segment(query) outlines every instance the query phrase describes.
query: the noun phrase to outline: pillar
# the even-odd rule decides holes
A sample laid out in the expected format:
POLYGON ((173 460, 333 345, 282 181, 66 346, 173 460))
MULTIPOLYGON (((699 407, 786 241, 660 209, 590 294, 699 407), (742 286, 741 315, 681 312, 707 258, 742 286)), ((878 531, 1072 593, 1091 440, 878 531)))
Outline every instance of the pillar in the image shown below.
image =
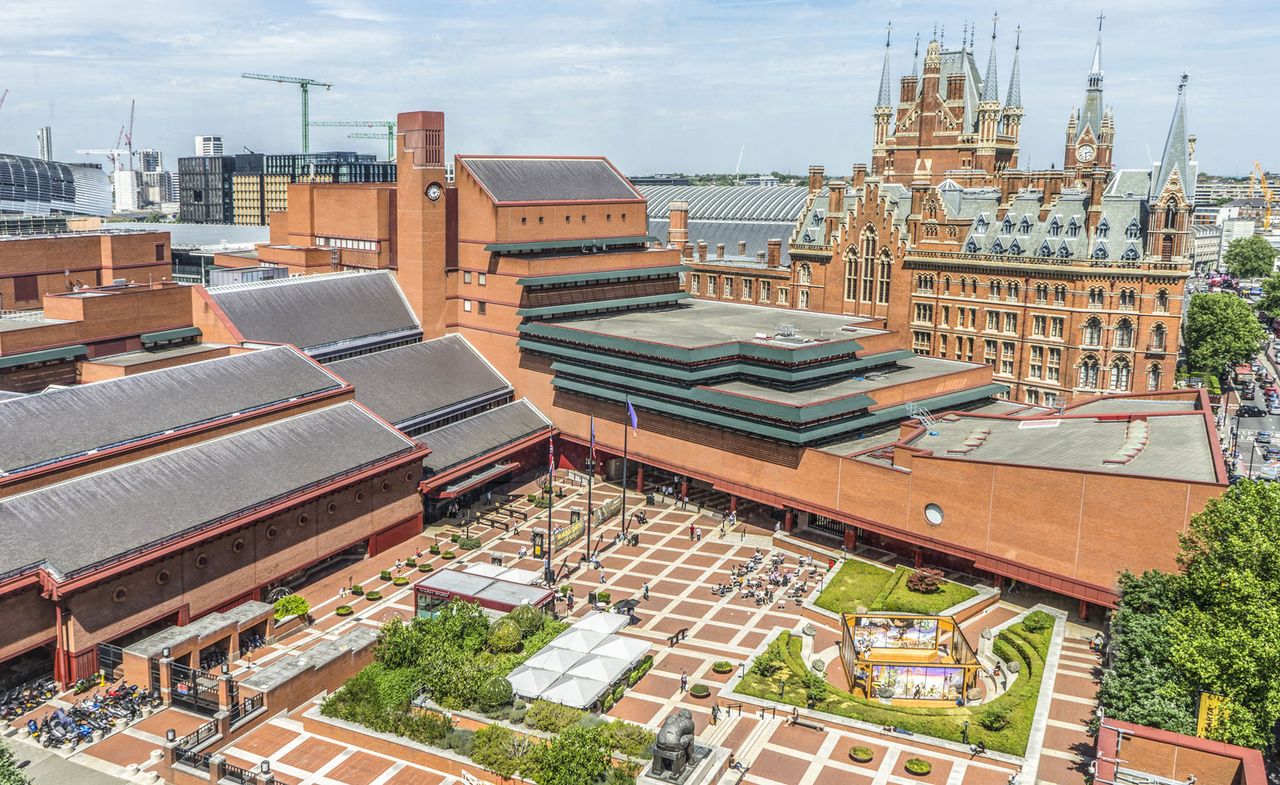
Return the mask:
POLYGON ((223 674, 218 677, 217 684, 218 704, 221 710, 229 710, 231 707, 231 684, 232 676, 229 674, 223 674))
POLYGON ((637 476, 635 490, 639 493, 644 493, 644 468, 643 464, 637 464, 637 476))
POLYGON ((1002 592, 1004 588, 1005 580, 1003 575, 996 574, 994 577, 994 585, 997 590, 1002 592))
POLYGON ((794 526, 794 511, 789 507, 784 509, 784 530, 788 533, 793 532, 794 526))
POLYGON ((171 680, 171 665, 173 661, 171 657, 165 657, 158 660, 158 681, 160 689, 160 693, 163 704, 167 706, 171 703, 171 694, 170 690, 171 680))
POLYGON ((688 477, 682 477, 680 482, 681 496, 682 501, 688 494, 688 477))
MULTIPOLYGON (((224 738, 228 738, 230 734, 230 727, 231 723, 230 712, 224 708, 214 714, 213 719, 217 724, 218 732, 224 738)), ((220 688, 220 702, 222 697, 220 688)))
POLYGON ((738 497, 735 495, 729 495, 729 510, 732 514, 737 512, 737 505, 738 497))
POLYGON ((219 753, 215 753, 210 756, 208 773, 210 785, 219 785, 223 772, 223 767, 226 762, 225 757, 219 753))
POLYGON ((843 540, 843 546, 845 550, 851 552, 856 551, 858 539, 857 528, 853 526, 846 525, 844 529, 843 540))
POLYGON ((920 569, 923 565, 923 551, 920 547, 913 549, 913 563, 915 569, 920 569))
POLYGON ((1089 617, 1089 605, 1088 601, 1081 599, 1079 602, 1078 614, 1082 622, 1083 621, 1087 621, 1089 617))

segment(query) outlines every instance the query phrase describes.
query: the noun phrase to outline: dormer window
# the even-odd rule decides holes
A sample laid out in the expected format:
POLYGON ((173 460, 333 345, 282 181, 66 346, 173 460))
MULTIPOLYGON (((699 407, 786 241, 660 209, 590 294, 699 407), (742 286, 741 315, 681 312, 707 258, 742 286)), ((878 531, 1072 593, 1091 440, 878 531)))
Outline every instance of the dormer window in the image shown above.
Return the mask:
POLYGON ((1047 258, 1053 255, 1052 250, 1047 241, 1042 243, 1037 252, 1039 256, 1047 258))
POLYGON ((977 253, 979 249, 978 245, 973 238, 969 238, 965 246, 965 253, 977 253))
POLYGON ((1024 216, 1019 225, 1019 233, 1025 236, 1031 234, 1031 224, 1028 218, 1024 216))
POLYGON ((1092 258, 1096 260, 1103 260, 1107 258, 1107 251, 1104 245, 1099 244, 1092 254, 1092 258))
POLYGON ((814 212, 812 220, 812 224, 815 226, 821 225, 823 221, 823 218, 821 214, 817 212, 814 212))
POLYGON ((1071 254, 1070 250, 1064 242, 1060 246, 1057 253, 1058 257, 1063 258, 1068 258, 1071 254))
POLYGON ((1126 237, 1130 239, 1138 239, 1141 231, 1138 220, 1135 218, 1130 223, 1126 229, 1126 237))
POLYGON ((1137 261, 1139 257, 1136 247, 1130 245, 1123 254, 1121 258, 1125 261, 1137 261))
POLYGON ((1012 254, 1016 255, 1020 255, 1024 252, 1022 248, 1016 239, 1011 243, 1009 251, 1012 254))
POLYGON ((1070 238, 1078 237, 1080 228, 1079 224, 1074 217, 1073 217, 1069 223, 1067 229, 1067 236, 1070 238))
POLYGON ((979 216, 974 223, 974 234, 985 234, 988 227, 988 223, 984 216, 979 216))
POLYGON ((1057 217, 1054 217, 1049 226, 1049 235, 1056 237, 1060 235, 1061 229, 1061 225, 1057 217))
POLYGON ((1003 221, 1001 229, 1002 233, 1008 234, 1013 231, 1013 224, 1011 219, 1007 218, 1003 221))
POLYGON ((1108 237, 1110 227, 1105 218, 1099 223, 1097 230, 1097 235, 1099 239, 1104 239, 1108 237))
POLYGON ((1005 253, 1005 249, 1001 241, 998 239, 993 245, 991 250, 993 254, 1001 254, 1005 253))

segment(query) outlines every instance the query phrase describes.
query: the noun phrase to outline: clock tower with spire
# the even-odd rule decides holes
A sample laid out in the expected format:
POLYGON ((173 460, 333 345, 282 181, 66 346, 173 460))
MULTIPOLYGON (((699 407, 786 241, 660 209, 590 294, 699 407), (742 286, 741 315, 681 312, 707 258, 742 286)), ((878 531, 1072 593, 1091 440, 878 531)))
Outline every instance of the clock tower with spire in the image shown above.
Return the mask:
POLYGON ((1111 169, 1114 132, 1114 119, 1110 111, 1103 106, 1103 73, 1101 61, 1102 25, 1105 16, 1100 13, 1098 17, 1098 28, 1096 44, 1088 79, 1084 104, 1082 109, 1073 110, 1067 125, 1063 169, 1080 175, 1088 169, 1111 169))

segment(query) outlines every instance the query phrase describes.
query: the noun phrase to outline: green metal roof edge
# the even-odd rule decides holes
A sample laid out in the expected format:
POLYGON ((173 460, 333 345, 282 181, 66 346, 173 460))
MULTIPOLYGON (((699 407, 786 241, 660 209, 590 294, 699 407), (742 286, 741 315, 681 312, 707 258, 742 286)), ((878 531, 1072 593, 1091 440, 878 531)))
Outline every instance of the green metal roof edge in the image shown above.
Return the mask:
MULTIPOLYGON (((1010 388, 1005 384, 991 383, 980 387, 963 390, 913 402, 917 405, 922 405, 934 414, 944 411, 950 407, 1007 392, 1010 388)), ((869 421, 860 427, 870 427, 888 422, 905 420, 912 417, 909 410, 911 403, 894 406, 872 412, 869 421)))
POLYGON ((686 292, 681 291, 664 294, 594 301, 561 305, 517 309, 516 316, 527 317, 554 316, 572 314, 638 305, 672 304, 692 296, 686 292))
POLYGON ((615 279, 623 280, 653 275, 669 275, 687 271, 688 268, 681 264, 664 266, 578 273, 518 278, 516 282, 518 286, 537 286, 584 281, 593 281, 615 279))
POLYGON ((202 335, 201 328, 194 327, 179 328, 149 333, 145 333, 141 334, 140 339, 142 343, 154 343, 191 337, 198 337, 202 335))
POLYGON ((564 372, 587 378, 606 380, 617 386, 642 392, 657 392, 698 404, 716 407, 791 423, 800 428, 809 423, 843 415, 850 415, 874 405, 874 398, 861 393, 829 401, 807 405, 791 405, 700 387, 689 388, 613 373, 603 369, 585 367, 569 362, 552 362, 552 371, 558 374, 564 372))
POLYGON ((71 358, 88 355, 88 348, 84 345, 73 345, 69 346, 4 356, 0 356, 0 369, 13 367, 32 363, 71 358))
POLYGON ((659 240, 653 236, 645 235, 604 238, 585 238, 515 243, 491 243, 484 246, 485 251, 495 253, 531 252, 546 250, 593 248, 608 248, 614 246, 648 244, 659 240))

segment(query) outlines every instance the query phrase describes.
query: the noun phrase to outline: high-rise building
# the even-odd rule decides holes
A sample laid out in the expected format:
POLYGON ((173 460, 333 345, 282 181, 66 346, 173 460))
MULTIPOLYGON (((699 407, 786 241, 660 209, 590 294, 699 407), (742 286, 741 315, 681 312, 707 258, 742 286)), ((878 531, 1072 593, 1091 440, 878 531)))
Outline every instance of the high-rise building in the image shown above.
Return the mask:
POLYGON ((221 136, 204 135, 195 137, 195 152, 196 156, 223 156, 223 142, 221 136))
POLYGON ((163 170, 163 153, 158 150, 148 148, 141 150, 136 153, 137 159, 137 167, 142 173, 159 172, 163 170))
POLYGON ((49 161, 53 161, 53 154, 52 131, 51 126, 43 126, 36 131, 37 146, 37 157, 42 160, 49 161))
POLYGON ((114 199, 114 212, 120 212, 137 211, 141 206, 140 172, 132 170, 118 170, 113 173, 114 199))
POLYGON ((97 165, 74 165, 9 154, 0 153, 0 214, 37 215, 63 214, 68 215, 109 215, 111 211, 111 183, 107 174, 97 165))

